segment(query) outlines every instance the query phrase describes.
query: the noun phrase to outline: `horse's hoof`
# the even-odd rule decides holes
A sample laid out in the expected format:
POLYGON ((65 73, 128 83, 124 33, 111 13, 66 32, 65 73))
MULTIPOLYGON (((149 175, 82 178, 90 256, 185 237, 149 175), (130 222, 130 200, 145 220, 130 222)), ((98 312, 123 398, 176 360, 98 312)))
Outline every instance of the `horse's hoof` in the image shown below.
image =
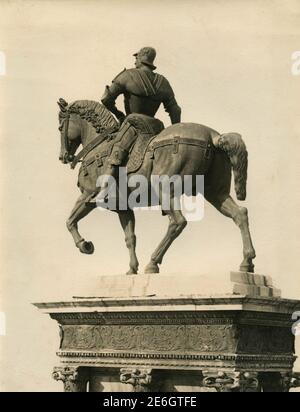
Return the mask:
POLYGON ((147 274, 155 273, 159 273, 159 268, 158 264, 157 264, 154 262, 150 262, 146 267, 144 273, 147 274))
POLYGON ((126 275, 137 275, 138 273, 139 272, 135 269, 130 268, 128 272, 127 271, 126 275))
POLYGON ((87 254, 93 254, 94 252, 94 246, 92 242, 88 241, 83 241, 78 244, 79 251, 80 250, 82 253, 87 254))
POLYGON ((242 262, 239 269, 241 273, 242 272, 254 273, 254 264, 251 262, 247 262, 249 263, 242 262))

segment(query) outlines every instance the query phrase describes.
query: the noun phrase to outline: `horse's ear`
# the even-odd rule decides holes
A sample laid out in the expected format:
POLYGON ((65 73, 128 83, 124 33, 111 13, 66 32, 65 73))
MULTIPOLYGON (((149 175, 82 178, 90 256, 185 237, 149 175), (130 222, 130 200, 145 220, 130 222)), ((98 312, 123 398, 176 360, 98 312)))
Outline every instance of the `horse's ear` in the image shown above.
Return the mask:
POLYGON ((61 111, 66 111, 66 106, 67 108, 68 104, 63 98, 59 98, 59 101, 57 103, 59 106, 61 111))

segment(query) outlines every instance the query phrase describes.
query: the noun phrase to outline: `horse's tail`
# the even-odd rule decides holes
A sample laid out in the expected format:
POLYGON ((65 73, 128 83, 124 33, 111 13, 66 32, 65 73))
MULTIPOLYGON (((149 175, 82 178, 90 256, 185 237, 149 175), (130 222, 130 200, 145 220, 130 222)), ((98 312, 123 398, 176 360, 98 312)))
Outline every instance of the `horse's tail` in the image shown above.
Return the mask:
POLYGON ((247 151, 246 146, 240 134, 236 133, 225 133, 220 136, 217 142, 217 146, 227 154, 230 160, 234 176, 235 188, 236 195, 238 200, 245 200, 246 198, 247 169, 248 165, 248 155, 247 151))

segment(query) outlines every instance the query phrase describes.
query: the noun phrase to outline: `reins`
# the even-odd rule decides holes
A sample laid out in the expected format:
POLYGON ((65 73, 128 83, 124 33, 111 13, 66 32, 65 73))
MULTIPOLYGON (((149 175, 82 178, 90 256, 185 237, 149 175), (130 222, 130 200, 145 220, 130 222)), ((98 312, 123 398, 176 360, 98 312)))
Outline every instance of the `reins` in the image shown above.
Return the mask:
POLYGON ((81 161, 88 153, 100 144, 105 140, 110 137, 112 132, 113 132, 113 129, 109 129, 95 137, 92 141, 83 148, 74 158, 71 164, 71 169, 73 169, 76 167, 77 163, 81 161))

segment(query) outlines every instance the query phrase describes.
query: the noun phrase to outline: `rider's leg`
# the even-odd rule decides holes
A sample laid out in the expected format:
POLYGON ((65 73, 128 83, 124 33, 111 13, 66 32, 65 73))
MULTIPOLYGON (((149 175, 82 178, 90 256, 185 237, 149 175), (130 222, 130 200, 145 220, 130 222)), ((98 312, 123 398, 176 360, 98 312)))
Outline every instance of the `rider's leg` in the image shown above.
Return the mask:
POLYGON ((136 138, 136 131, 134 127, 129 123, 124 122, 121 127, 117 134, 113 148, 111 153, 105 164, 104 169, 102 174, 116 177, 115 176, 117 169, 125 160, 128 155, 130 149, 136 138))
POLYGON ((114 176, 116 172, 118 166, 120 166, 125 160, 129 152, 132 145, 136 139, 137 134, 135 129, 130 123, 125 121, 122 125, 116 136, 114 145, 111 153, 105 164, 104 169, 102 175, 114 176))
MULTIPOLYGON (((124 163, 133 144, 136 139, 137 134, 135 129, 130 123, 125 121, 118 132, 115 141, 112 151, 110 155, 105 162, 103 170, 101 174, 103 183, 100 184, 99 190, 97 194, 102 190, 107 188, 110 177, 114 178, 117 186, 119 178, 118 173, 119 167, 124 163)), ((98 201, 100 205, 106 202, 109 197, 109 193, 107 193, 102 197, 98 197, 98 201)))

